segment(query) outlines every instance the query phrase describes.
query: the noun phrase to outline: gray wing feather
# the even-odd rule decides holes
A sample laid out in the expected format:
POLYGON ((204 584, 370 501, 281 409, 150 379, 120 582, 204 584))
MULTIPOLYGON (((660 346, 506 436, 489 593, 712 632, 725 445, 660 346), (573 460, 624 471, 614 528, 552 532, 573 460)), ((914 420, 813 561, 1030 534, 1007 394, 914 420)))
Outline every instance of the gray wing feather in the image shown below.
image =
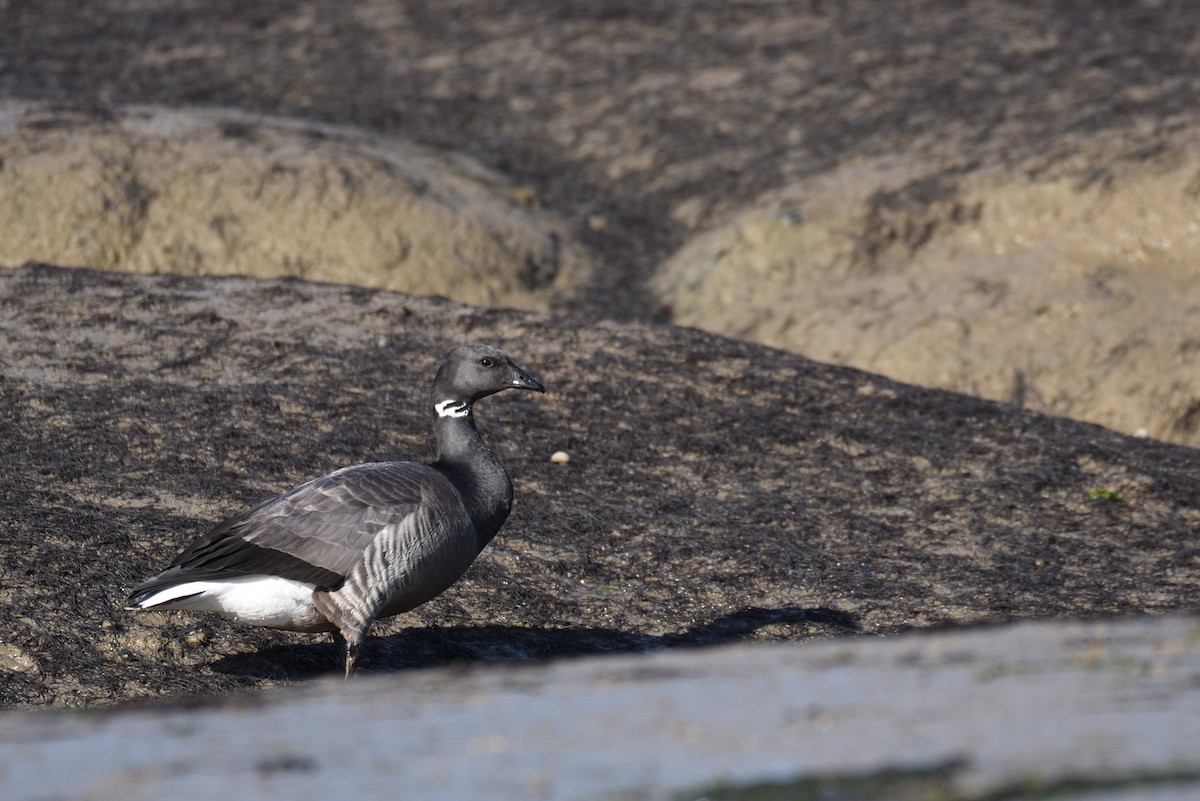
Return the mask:
POLYGON ((284 553, 346 577, 382 528, 397 524, 420 509, 423 500, 449 491, 457 500, 457 495, 445 477, 428 466, 406 462, 359 465, 341 470, 298 487, 252 514, 242 528, 242 538, 254 545, 284 553))
POLYGON ((334 575, 344 579, 362 558, 366 549, 382 529, 398 525, 415 512, 427 521, 417 529, 425 529, 446 506, 461 508, 461 500, 447 478, 430 466, 409 462, 387 462, 352 466, 308 482, 248 512, 221 523, 177 557, 171 565, 189 572, 227 568, 232 572, 263 572, 310 580, 329 586, 334 575))

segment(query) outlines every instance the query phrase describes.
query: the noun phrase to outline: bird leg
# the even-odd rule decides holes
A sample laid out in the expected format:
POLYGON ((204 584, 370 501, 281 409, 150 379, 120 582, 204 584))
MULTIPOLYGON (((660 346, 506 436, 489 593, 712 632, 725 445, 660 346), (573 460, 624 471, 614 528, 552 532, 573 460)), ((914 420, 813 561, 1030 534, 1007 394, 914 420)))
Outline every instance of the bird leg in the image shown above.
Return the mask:
MULTIPOLYGON (((313 592, 314 607, 330 622, 334 641, 342 647, 345 667, 345 679, 349 679, 355 674, 360 651, 365 635, 364 627, 356 625, 353 618, 348 619, 339 603, 332 594, 322 589, 313 592)), ((369 620, 365 627, 371 626, 369 620)))
POLYGON ((361 647, 361 642, 357 644, 352 644, 341 632, 334 630, 331 634, 331 638, 336 648, 343 656, 345 668, 345 679, 349 679, 355 674, 357 661, 361 647))
POLYGON ((349 681, 355 674, 361 646, 361 642, 353 643, 346 639, 345 644, 345 679, 349 681))

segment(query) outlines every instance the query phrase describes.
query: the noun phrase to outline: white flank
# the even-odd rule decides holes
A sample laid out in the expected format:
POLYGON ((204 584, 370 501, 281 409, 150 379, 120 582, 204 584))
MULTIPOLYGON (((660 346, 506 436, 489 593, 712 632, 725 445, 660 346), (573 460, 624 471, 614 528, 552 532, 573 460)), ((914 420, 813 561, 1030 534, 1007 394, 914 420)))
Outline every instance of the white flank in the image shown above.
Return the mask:
POLYGON ((450 399, 439 402, 435 404, 435 410, 439 417, 448 417, 461 418, 470 415, 470 406, 466 402, 450 399))
POLYGON ((289 627, 306 618, 311 618, 313 585, 279 577, 252 576, 218 580, 209 580, 189 582, 170 587, 153 594, 136 605, 139 609, 176 609, 213 612, 222 614, 238 622, 267 627, 289 627))

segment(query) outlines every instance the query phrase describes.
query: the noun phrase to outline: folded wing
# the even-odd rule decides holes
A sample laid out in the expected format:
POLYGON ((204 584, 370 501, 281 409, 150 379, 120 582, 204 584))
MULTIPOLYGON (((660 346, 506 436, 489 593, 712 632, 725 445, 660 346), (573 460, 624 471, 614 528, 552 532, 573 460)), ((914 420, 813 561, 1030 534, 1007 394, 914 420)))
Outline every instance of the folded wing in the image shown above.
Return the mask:
MULTIPOLYGON (((408 462, 386 462, 352 466, 299 486, 249 511, 223 521, 177 556, 167 571, 135 588, 131 600, 183 582, 255 575, 276 576, 313 585, 318 589, 336 590, 362 558, 368 546, 381 530, 390 526, 400 527, 410 516, 425 517, 430 510, 421 508, 423 499, 444 496, 449 481, 429 466, 408 462)), ((405 529, 418 521, 411 519, 405 529)))

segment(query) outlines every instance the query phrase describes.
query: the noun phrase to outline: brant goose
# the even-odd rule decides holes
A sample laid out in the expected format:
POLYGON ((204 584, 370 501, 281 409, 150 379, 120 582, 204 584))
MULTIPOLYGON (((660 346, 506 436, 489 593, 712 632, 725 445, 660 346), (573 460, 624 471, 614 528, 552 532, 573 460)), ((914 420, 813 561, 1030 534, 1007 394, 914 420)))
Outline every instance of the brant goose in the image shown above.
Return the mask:
POLYGON ((431 463, 383 462, 351 466, 299 486, 251 510, 225 520, 181 552, 164 572, 133 589, 126 609, 176 609, 217 612, 241 623, 306 632, 335 631, 345 640, 345 677, 353 675, 362 643, 373 620, 409 611, 438 595, 459 579, 504 523, 513 500, 511 478, 495 454, 483 442, 473 420, 472 405, 481 398, 508 388, 546 391, 542 384, 495 346, 475 345, 456 349, 437 372, 432 391, 436 460, 431 463))

